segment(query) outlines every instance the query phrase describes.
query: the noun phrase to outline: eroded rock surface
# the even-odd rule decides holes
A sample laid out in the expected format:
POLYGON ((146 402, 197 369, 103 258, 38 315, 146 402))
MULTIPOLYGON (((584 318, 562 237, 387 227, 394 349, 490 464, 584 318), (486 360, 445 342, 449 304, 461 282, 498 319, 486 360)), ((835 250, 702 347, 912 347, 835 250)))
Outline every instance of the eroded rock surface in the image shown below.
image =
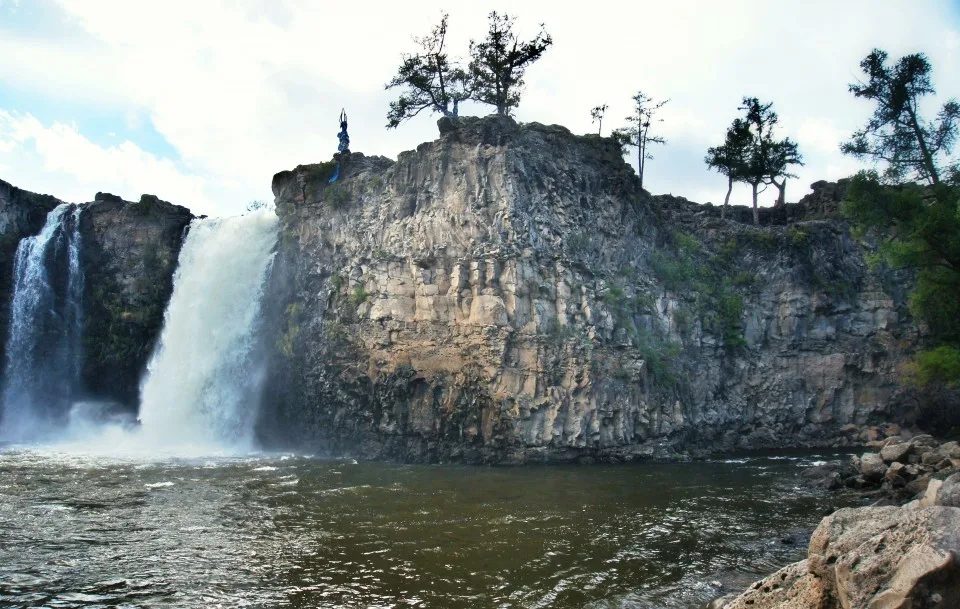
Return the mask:
POLYGON ((789 566, 758 582, 737 598, 723 605, 724 609, 913 609, 943 609, 960 607, 960 508, 934 506, 917 509, 893 507, 846 508, 838 511, 823 520, 811 538, 807 560, 789 566))
POLYGON ((907 320, 902 279, 873 273, 864 262, 864 251, 841 222, 825 219, 761 228, 719 218, 717 210, 644 193, 612 140, 591 136, 577 137, 562 128, 488 118, 466 120, 394 161, 354 154, 344 159, 340 181, 330 186, 333 164, 303 166, 275 175, 273 187, 283 232, 271 289, 278 320, 276 380, 267 401, 277 405, 268 426, 279 437, 331 453, 422 461, 453 460, 496 462, 664 457, 679 451, 858 443, 862 426, 902 418, 904 411, 894 370, 916 345, 916 330, 907 320))
POLYGON ((84 313, 84 360, 83 377, 86 389, 96 398, 112 400, 136 410, 140 377, 162 328, 166 305, 172 292, 172 282, 185 229, 193 217, 188 209, 163 201, 152 195, 145 195, 137 202, 127 202, 113 195, 100 193, 81 216, 81 257, 85 276, 84 313))

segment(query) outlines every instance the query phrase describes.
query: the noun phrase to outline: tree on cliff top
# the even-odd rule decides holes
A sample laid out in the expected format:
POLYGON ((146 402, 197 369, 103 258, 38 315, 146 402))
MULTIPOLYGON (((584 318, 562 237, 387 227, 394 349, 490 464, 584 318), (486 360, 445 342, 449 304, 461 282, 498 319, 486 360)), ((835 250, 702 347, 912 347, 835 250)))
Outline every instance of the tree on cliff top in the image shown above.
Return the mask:
POLYGON ((888 54, 881 50, 874 50, 859 64, 868 81, 851 84, 850 91, 857 97, 875 101, 876 107, 866 126, 853 134, 852 139, 840 147, 846 153, 883 164, 882 174, 872 170, 859 172, 851 182, 843 210, 861 230, 874 229, 886 237, 879 244, 881 258, 894 268, 915 269, 917 282, 910 298, 910 310, 927 325, 932 349, 919 354, 915 362, 917 380, 926 387, 960 385, 960 269, 960 165, 950 156, 957 137, 960 104, 951 99, 944 104, 933 121, 920 115, 919 105, 922 97, 935 93, 930 77, 932 66, 923 54, 905 55, 893 65, 887 65, 888 54))
POLYGON ((867 77, 867 82, 852 83, 848 88, 856 97, 873 100, 878 104, 866 126, 854 133, 852 139, 841 146, 843 151, 856 157, 885 162, 884 177, 891 183, 919 180, 935 186, 941 182, 943 165, 951 151, 957 136, 957 122, 960 115, 960 103, 951 99, 944 104, 935 120, 926 120, 920 115, 919 102, 923 96, 936 93, 929 78, 933 67, 923 53, 904 56, 893 66, 887 66, 888 53, 875 48, 859 65, 867 77))
MULTIPOLYGON (((789 170, 791 165, 802 165, 802 160, 797 144, 789 138, 775 140, 774 131, 779 122, 779 116, 772 110, 773 103, 761 103, 756 97, 744 97, 739 108, 744 112, 744 116, 735 120, 728 130, 728 136, 733 132, 746 140, 737 144, 743 146, 742 157, 738 161, 734 179, 749 184, 752 190, 753 221, 759 225, 758 196, 771 183, 779 189, 777 204, 782 205, 785 201, 786 178, 795 177, 789 170)), ((706 161, 710 164, 710 150, 706 161)))
POLYGON ((654 119, 655 115, 670 99, 656 102, 642 91, 638 91, 633 97, 634 104, 634 112, 625 119, 629 122, 628 126, 614 131, 612 137, 620 143, 621 147, 632 146, 638 149, 638 172, 641 190, 643 187, 643 183, 646 161, 654 158, 649 149, 649 144, 663 144, 667 141, 662 137, 650 134, 651 128, 655 122, 663 122, 663 119, 654 119))
POLYGON ((506 116, 510 114, 512 108, 518 105, 522 88, 524 84, 523 79, 527 67, 541 58, 544 53, 553 43, 552 37, 545 31, 543 23, 539 33, 530 41, 520 41, 513 30, 514 18, 506 14, 500 14, 495 11, 489 14, 488 32, 486 38, 480 42, 470 41, 470 72, 474 88, 471 98, 479 102, 495 106, 498 114, 506 116))
POLYGON ((471 96, 471 78, 467 71, 457 65, 456 61, 451 61, 445 48, 448 23, 448 15, 444 13, 439 24, 426 36, 413 39, 420 46, 420 52, 413 54, 404 54, 396 75, 384 88, 388 90, 399 87, 406 88, 398 99, 390 103, 387 128, 395 128, 402 122, 417 115, 425 109, 455 117, 458 113, 458 104, 471 96))
POLYGON ((746 169, 748 156, 752 137, 748 124, 742 119, 737 118, 727 130, 724 143, 719 146, 709 148, 704 160, 708 167, 717 171, 728 178, 728 188, 721 211, 721 218, 725 217, 734 182, 740 181, 746 169))

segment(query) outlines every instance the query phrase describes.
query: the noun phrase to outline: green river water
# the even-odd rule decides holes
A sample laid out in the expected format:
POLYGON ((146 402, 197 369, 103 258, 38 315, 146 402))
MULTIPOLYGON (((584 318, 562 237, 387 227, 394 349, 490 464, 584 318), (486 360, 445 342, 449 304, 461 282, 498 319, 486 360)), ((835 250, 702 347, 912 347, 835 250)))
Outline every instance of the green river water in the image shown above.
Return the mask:
POLYGON ((0 454, 0 607, 119 607, 540 608, 691 608, 803 556, 808 534, 826 511, 844 501, 799 485, 799 472, 824 457, 754 457, 693 463, 492 468, 451 466, 414 466, 315 459, 290 455, 200 459, 122 459, 61 453, 50 449, 6 447, 0 454))

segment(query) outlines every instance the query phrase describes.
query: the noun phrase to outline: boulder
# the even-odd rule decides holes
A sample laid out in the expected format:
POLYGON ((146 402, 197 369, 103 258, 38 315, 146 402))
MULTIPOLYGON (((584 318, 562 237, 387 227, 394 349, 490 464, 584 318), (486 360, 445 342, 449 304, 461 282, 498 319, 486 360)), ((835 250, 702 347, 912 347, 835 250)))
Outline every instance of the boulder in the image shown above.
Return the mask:
POLYGON ((894 443, 884 446, 880 451, 880 456, 885 463, 889 463, 901 461, 910 451, 913 446, 909 443, 894 443))
POLYGON ((944 480, 935 499, 936 505, 947 507, 960 508, 960 472, 950 476, 944 480))
POLYGON ((925 508, 871 507, 842 509, 825 518, 811 537, 807 559, 789 566, 754 584, 745 592, 722 607, 729 609, 952 609, 960 606, 960 508, 935 506, 925 508))
POLYGON ((922 498, 920 498, 918 507, 922 508, 929 507, 936 505, 938 494, 943 484, 943 480, 937 479, 932 479, 928 485, 922 498))
POLYGON ((821 580, 809 571, 807 561, 805 560, 787 566, 767 578, 755 583, 744 593, 727 604, 720 606, 724 609, 818 609, 828 607, 829 598, 821 580))
POLYGON ((887 467, 880 455, 875 453, 865 453, 860 457, 861 467, 861 472, 865 479, 869 481, 879 481, 884 477, 887 467))

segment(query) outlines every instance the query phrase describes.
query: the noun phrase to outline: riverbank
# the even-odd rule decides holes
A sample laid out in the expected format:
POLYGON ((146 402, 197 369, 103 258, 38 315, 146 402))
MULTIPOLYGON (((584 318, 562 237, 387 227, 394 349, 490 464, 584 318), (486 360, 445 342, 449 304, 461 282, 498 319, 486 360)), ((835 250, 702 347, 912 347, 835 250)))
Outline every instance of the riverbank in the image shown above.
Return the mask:
POLYGON ((840 509, 822 520, 810 539, 806 558, 754 583, 743 594, 723 596, 706 605, 706 609, 841 609, 915 608, 948 609, 960 607, 960 443, 953 441, 941 443, 929 435, 904 432, 870 442, 872 450, 844 461, 809 468, 802 476, 812 485, 835 490, 857 489, 863 499, 873 500, 872 506, 840 509))

